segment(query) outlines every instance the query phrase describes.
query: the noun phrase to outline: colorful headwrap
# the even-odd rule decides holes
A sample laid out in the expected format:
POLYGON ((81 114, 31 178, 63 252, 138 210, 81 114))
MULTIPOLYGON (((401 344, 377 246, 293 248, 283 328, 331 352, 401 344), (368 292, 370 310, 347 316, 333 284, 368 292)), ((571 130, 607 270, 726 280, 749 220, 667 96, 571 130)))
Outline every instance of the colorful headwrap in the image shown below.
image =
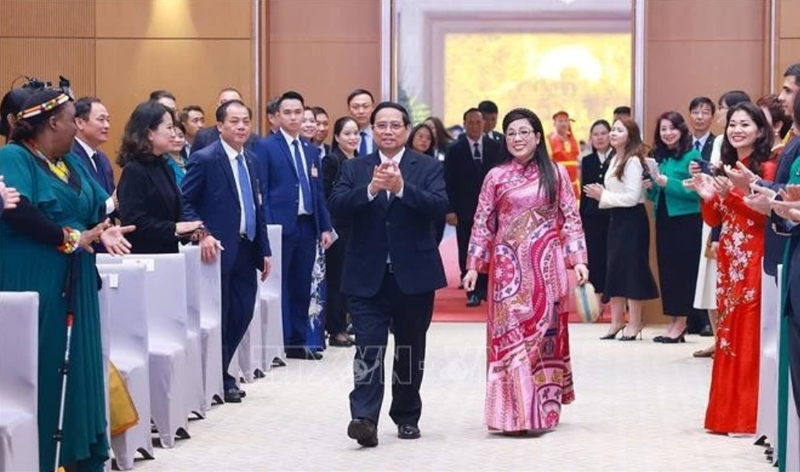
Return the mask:
POLYGON ((17 119, 27 119, 49 111, 54 109, 70 100, 70 98, 66 93, 62 93, 56 97, 41 104, 36 105, 22 111, 17 114, 17 119))

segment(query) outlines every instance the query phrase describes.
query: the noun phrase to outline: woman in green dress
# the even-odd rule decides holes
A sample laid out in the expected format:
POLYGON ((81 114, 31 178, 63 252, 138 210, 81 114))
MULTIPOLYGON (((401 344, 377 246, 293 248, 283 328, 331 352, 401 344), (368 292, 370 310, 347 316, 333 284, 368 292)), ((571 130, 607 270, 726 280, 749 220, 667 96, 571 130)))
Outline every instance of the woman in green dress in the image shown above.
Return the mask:
POLYGON ((70 367, 67 380, 62 441, 58 464, 70 470, 101 470, 108 457, 104 387, 98 303, 98 279, 91 243, 99 239, 111 254, 128 254, 130 245, 123 235, 133 229, 109 225, 105 215, 107 194, 91 177, 76 157, 69 154, 76 130, 73 105, 69 97, 59 90, 47 88, 34 92, 26 101, 17 119, 11 143, 0 149, 0 172, 8 185, 16 188, 21 197, 16 209, 5 210, 0 221, 0 291, 31 291, 39 293, 39 325, 38 420, 40 469, 47 470, 56 464, 54 435, 57 431, 61 388, 60 370, 66 347, 67 301, 62 295, 68 275, 68 266, 72 271, 74 320, 70 350, 70 367))

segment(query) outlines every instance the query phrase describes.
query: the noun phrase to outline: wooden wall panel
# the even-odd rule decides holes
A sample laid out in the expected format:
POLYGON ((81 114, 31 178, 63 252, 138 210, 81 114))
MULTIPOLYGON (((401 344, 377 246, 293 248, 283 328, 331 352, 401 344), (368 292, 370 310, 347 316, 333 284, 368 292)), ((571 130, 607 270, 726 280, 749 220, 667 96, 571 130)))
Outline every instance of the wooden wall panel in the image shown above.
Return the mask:
POLYGON ((681 41, 686 40, 709 41, 742 40, 764 41, 763 22, 759 20, 764 15, 764 0, 647 0, 647 38, 652 41, 681 41))
POLYGON ((97 0, 97 38, 251 38, 253 29, 252 20, 252 0, 97 0))
POLYGON ((248 97, 252 97, 253 75, 251 40, 179 40, 153 39, 131 40, 97 39, 97 95, 103 99, 113 117, 113 125, 110 142, 105 146, 110 155, 115 155, 124 125, 137 104, 146 99, 152 90, 162 88, 172 91, 176 95, 179 108, 192 103, 200 105, 206 110, 207 119, 213 116, 218 91, 225 86, 235 87, 248 97))
POLYGON ((800 63, 800 38, 794 38, 790 39, 779 39, 779 49, 780 53, 776 65, 777 69, 776 74, 776 79, 778 83, 778 90, 783 82, 783 75, 788 67, 792 64, 800 63))
POLYGON ((280 42, 380 42, 380 2, 375 0, 271 0, 270 5, 270 22, 269 39, 271 43, 280 42))
POLYGON ((334 119, 347 113, 346 97, 354 88, 365 88, 371 91, 376 97, 380 97, 381 40, 380 21, 380 2, 376 0, 270 0, 268 4, 269 16, 268 35, 262 28, 263 42, 268 48, 269 64, 267 68, 263 92, 265 97, 275 96, 290 88, 302 92, 308 103, 325 107, 334 119))
POLYGON ((355 88, 367 88, 378 98, 380 94, 380 48, 378 44, 328 43, 279 43, 271 45, 271 73, 270 87, 274 96, 292 88, 303 94, 309 104, 323 106, 332 116, 337 117, 347 113, 346 97, 355 88))
MULTIPOLYGON (((779 38, 793 38, 800 39, 800 0, 777 0, 780 2, 779 15, 779 38)), ((800 60, 800 56, 796 55, 794 57, 798 60, 800 60)))
POLYGON ((20 75, 35 77, 41 80, 58 84, 58 76, 62 75, 70 79, 75 94, 79 96, 95 93, 95 52, 93 39, 15 38, 0 38, 0 86, 4 91, 8 89, 13 79, 20 75))
POLYGON ((94 38, 94 6, 95 0, 0 0, 0 37, 25 37, 29 38, 40 37, 82 38, 94 38))

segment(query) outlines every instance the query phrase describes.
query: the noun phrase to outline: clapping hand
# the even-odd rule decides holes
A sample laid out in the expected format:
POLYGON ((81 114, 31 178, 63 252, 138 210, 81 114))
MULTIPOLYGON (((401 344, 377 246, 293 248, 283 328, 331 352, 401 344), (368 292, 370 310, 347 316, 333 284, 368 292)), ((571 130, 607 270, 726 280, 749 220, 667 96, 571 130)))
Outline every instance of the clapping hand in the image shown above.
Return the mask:
POLYGON ((376 172, 380 180, 385 183, 386 188, 384 188, 392 193, 397 194, 403 189, 403 181, 402 174, 397 164, 392 161, 387 161, 378 166, 376 172))
POLYGON ((724 166, 724 171, 734 186, 741 190, 744 193, 748 193, 750 189, 750 184, 758 180, 757 176, 741 162, 737 162, 735 168, 728 165, 724 166))
POLYGON ((584 187, 584 191, 587 197, 600 201, 603 191, 605 190, 603 185, 599 184, 590 184, 585 186, 584 187))
POLYGON ((710 202, 714 198, 716 191, 714 184, 714 179, 710 176, 701 173, 697 173, 690 179, 685 180, 683 183, 685 187, 698 193, 699 196, 705 201, 710 202))
POLYGON ((728 195, 733 187, 732 181, 726 177, 721 176, 713 177, 713 186, 716 193, 718 195, 723 199, 727 198, 728 195))
POLYGON ((768 216, 771 210, 770 202, 774 199, 776 192, 768 188, 759 185, 754 182, 749 185, 749 189, 753 192, 746 196, 744 200, 746 205, 755 211, 768 216))
POLYGON ((771 209, 779 216, 785 219, 800 223, 800 185, 788 185, 778 192, 783 201, 775 200, 771 201, 770 204, 771 209))

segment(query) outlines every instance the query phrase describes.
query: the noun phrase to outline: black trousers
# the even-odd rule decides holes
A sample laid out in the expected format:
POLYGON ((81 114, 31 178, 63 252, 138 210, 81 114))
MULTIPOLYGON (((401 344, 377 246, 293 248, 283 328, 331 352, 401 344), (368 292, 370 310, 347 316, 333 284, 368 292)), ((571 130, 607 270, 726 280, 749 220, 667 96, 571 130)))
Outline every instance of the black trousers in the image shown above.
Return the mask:
POLYGON ((223 381, 225 389, 236 388, 235 378, 227 373, 232 357, 248 328, 253 316, 254 309, 257 292, 257 275, 252 262, 259 252, 255 243, 245 239, 240 239, 236 259, 231 269, 221 274, 222 294, 222 314, 221 321, 223 381))
POLYGON ((392 402, 389 414, 395 423, 417 425, 421 415, 422 403, 419 392, 423 377, 426 346, 426 334, 432 318, 434 292, 417 295, 409 295, 401 292, 394 277, 387 271, 380 290, 374 297, 368 298, 349 296, 348 300, 356 339, 356 351, 354 361, 354 388, 350 395, 350 407, 352 418, 366 418, 378 423, 384 392, 384 358, 388 337, 389 324, 393 325, 395 344, 394 354, 395 358, 392 380, 392 402))
MULTIPOLYGON (((456 228, 456 233, 458 249, 458 256, 459 266, 461 273, 461 280, 466 275, 467 267, 468 247, 473 225, 473 221, 460 221, 456 228)), ((479 273, 478 278, 474 292, 468 292, 468 296, 473 293, 477 294, 480 298, 485 300, 487 295, 488 279, 488 274, 484 273, 479 273)))
POLYGON ((326 279, 327 285, 326 314, 325 327, 328 334, 332 337, 346 332, 347 326, 347 307, 346 298, 340 289, 347 242, 345 236, 340 233, 338 240, 325 252, 326 264, 326 279))

